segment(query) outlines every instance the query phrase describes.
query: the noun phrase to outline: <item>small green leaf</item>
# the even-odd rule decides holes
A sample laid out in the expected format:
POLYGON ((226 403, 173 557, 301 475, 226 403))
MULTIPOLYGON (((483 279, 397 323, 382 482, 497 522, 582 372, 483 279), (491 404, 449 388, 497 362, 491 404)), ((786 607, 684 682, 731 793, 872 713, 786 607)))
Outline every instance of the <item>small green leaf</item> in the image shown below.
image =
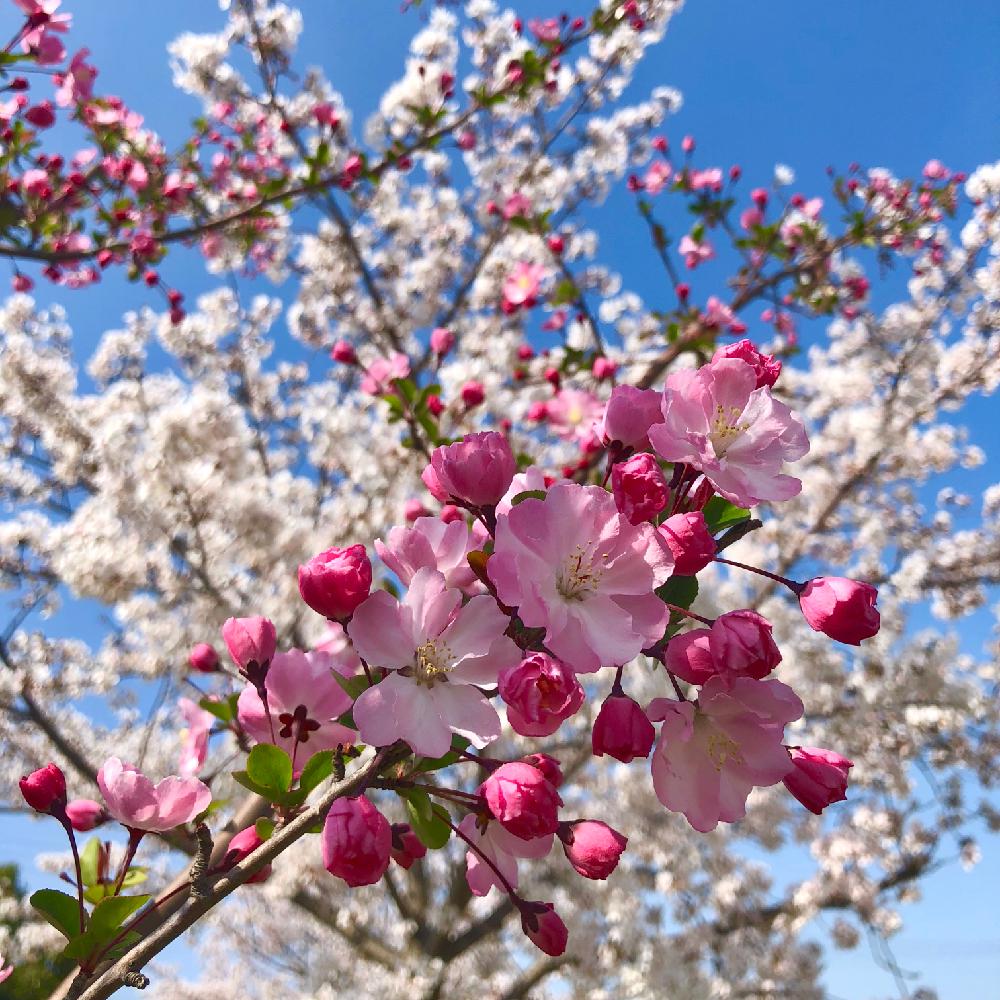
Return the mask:
POLYGON ((333 751, 328 749, 314 754, 305 765, 299 778, 299 788, 306 796, 321 783, 333 773, 333 767, 334 755, 333 751))
POLYGON ((660 587, 656 591, 657 596, 665 603, 684 608, 689 608, 697 596, 699 588, 697 578, 693 576, 672 576, 660 587))
POLYGON ((346 677, 334 671, 333 677, 346 694, 350 695, 352 701, 357 699, 363 691, 369 687, 368 679, 363 673, 350 677, 346 677))
POLYGON ((118 896, 105 898, 93 910, 86 932, 77 936, 67 944, 63 953, 66 957, 83 961, 96 954, 116 937, 121 926, 126 920, 152 898, 150 894, 134 896, 118 896))
POLYGON ((100 849, 100 837, 92 837, 83 847, 80 851, 80 860, 82 879, 84 886, 89 887, 95 885, 98 879, 98 869, 100 849))
POLYGON ((291 786, 293 774, 292 762, 287 753, 280 748, 271 744, 262 743, 253 747, 247 759, 247 773, 251 780, 263 787, 275 792, 285 793, 291 786))
POLYGON ((36 910, 53 926, 69 940, 80 935, 78 899, 55 889, 41 889, 32 894, 29 900, 32 906, 36 910))
POLYGON ((275 828, 275 824, 273 820, 267 817, 263 817, 256 820, 255 827, 257 835, 262 841, 267 841, 272 835, 275 828))
POLYGON ((732 525, 742 522, 750 517, 750 511, 734 505, 720 496, 713 496, 706 505, 703 512, 708 529, 712 535, 732 525))
POLYGON ((199 706, 224 723, 228 724, 236 718, 236 704, 237 696, 234 695, 227 699, 222 701, 207 697, 200 699, 199 706))
POLYGON ((247 771, 230 772, 235 781, 248 790, 271 801, 274 801, 282 797, 275 794, 273 790, 259 784, 250 778, 247 771))
POLYGON ((407 810, 412 828, 417 836, 428 849, 439 849, 445 846, 451 836, 450 818, 446 810, 439 805, 432 803, 427 793, 422 789, 407 789, 404 794, 407 810))
POLYGON ((529 499, 535 499, 544 500, 546 497, 546 491, 542 490, 527 490, 519 493, 514 496, 511 502, 513 507, 529 499))

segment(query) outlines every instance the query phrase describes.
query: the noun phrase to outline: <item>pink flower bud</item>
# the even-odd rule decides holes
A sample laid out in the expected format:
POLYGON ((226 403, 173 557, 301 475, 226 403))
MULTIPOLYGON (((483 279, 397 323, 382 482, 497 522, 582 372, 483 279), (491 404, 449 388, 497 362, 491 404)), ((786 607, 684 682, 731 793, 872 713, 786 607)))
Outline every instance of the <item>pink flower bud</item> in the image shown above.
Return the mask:
POLYGON ((464 151, 468 151, 475 148, 477 140, 475 132, 470 129, 466 129, 459 133, 457 140, 458 146, 464 151))
POLYGON ((188 657, 189 666, 194 670, 201 673, 213 673, 219 668, 219 656, 213 647, 207 643, 197 643, 191 650, 188 657))
POLYGON ((636 758, 647 758, 655 740, 655 729, 640 706, 627 695, 613 693, 603 703, 592 730, 592 749, 595 756, 608 755, 627 764, 636 758))
POLYGON ((575 870, 583 877, 596 880, 606 879, 614 871, 627 844, 627 838, 603 822, 587 820, 570 823, 560 823, 557 833, 563 845, 566 856, 575 870))
MULTIPOLYGON (((256 827, 252 825, 244 829, 231 838, 222 866, 228 869, 241 862, 264 843, 257 832, 256 827)), ((249 879, 246 884, 258 884, 264 882, 272 874, 272 864, 267 864, 249 879)))
POLYGON ((507 439, 497 432, 482 432, 467 435, 457 443, 435 449, 431 458, 431 465, 422 478, 436 499, 447 500, 450 496, 476 506, 496 505, 510 486, 516 471, 516 462, 507 439), (432 481, 440 491, 440 496, 431 486, 432 481))
POLYGON ((255 664, 259 667, 269 663, 273 657, 276 649, 276 630, 271 620, 259 616, 243 618, 229 618, 222 627, 222 636, 231 657, 238 667, 245 670, 250 664, 255 664))
POLYGON ((535 652, 529 655, 518 665, 504 671, 499 678, 499 694, 508 707, 507 716, 512 728, 522 736, 548 736, 555 732, 564 720, 575 713, 583 703, 584 692, 573 671, 567 665, 544 654, 535 652))
POLYGON ((634 525, 650 520, 666 508, 669 496, 669 488, 658 463, 653 455, 644 452, 632 456, 626 461, 615 464, 612 469, 612 489, 617 509, 634 525))
POLYGON ((818 815, 826 806, 845 799, 849 773, 853 765, 851 761, 830 750, 807 747, 790 747, 789 752, 794 768, 783 780, 788 791, 809 810, 818 815))
POLYGON ((555 833, 558 823, 558 809, 562 801, 556 790, 539 769, 525 763, 517 761, 502 764, 481 785, 479 791, 485 798, 488 807, 504 829, 523 840, 529 840, 555 833))
POLYGON ((39 128, 50 128, 55 122, 55 114, 51 102, 46 100, 29 108, 24 113, 24 118, 33 125, 39 128))
POLYGON ((406 521, 411 523, 416 520, 422 517, 429 516, 430 512, 419 499, 411 498, 406 501, 404 505, 404 517, 406 521))
POLYGON ((563 253, 565 247, 565 243, 563 237, 557 234, 551 234, 547 240, 547 244, 551 252, 558 255, 563 253))
POLYGON ((605 444, 616 440, 623 445, 635 448, 642 448, 648 445, 647 437, 650 427, 663 421, 661 406, 662 394, 654 390, 644 390, 628 385, 620 385, 613 389, 605 410, 601 426, 601 433, 605 444))
POLYGON ((29 291, 34 287, 34 283, 30 277, 21 273, 17 273, 12 280, 12 287, 14 291, 24 293, 29 291))
POLYGON ((538 768, 554 788, 559 788, 564 780, 559 761, 545 753, 537 752, 523 758, 524 762, 538 768))
POLYGON ((613 377, 616 372, 618 367, 616 362, 611 359, 604 356, 599 356, 594 359, 591 372, 595 379, 602 381, 613 377))
POLYGON ((876 606, 877 590, 869 584, 841 577, 820 577, 807 582, 799 596, 800 607, 810 627, 838 641, 859 646, 861 641, 876 635, 880 627, 880 616, 876 606))
POLYGON ((356 353, 353 347, 348 341, 341 339, 336 342, 331 351, 331 358, 340 363, 353 365, 358 361, 356 353))
POLYGON ((65 776, 59 767, 52 762, 20 779, 19 785, 23 798, 30 807, 39 813, 50 813, 65 806, 67 799, 67 792, 65 776))
POLYGON ((524 902, 521 906, 521 920, 523 933, 543 952, 553 957, 558 957, 564 953, 568 939, 568 932, 566 926, 556 912, 552 903, 524 902))
POLYGON ((390 854, 393 860, 402 867, 408 870, 416 860, 421 859, 426 855, 426 848, 408 824, 395 823, 391 825, 392 841, 390 854))
POLYGON ((768 675, 781 661, 781 654, 772 637, 772 625, 755 611, 745 609, 723 614, 708 628, 696 629, 674 637, 668 644, 664 661, 668 670, 690 683, 703 684, 713 676, 720 675, 726 678, 747 677, 759 680, 768 675))
POLYGON ((672 515, 659 526, 659 534, 673 555, 675 575, 688 576, 694 575, 710 563, 714 559, 716 552, 716 542, 708 530, 703 513, 698 511, 672 515))
POLYGON ((298 581, 301 598, 314 610, 330 619, 341 620, 348 618, 369 595, 372 581, 372 567, 364 546, 359 543, 345 548, 331 548, 320 553, 298 568, 298 581))
POLYGON ((68 802, 66 808, 66 813, 74 830, 81 832, 87 832, 106 822, 109 817, 103 806, 94 800, 90 799, 76 799, 68 802))
POLYGON ((715 352, 712 360, 717 361, 726 358, 736 358, 744 361, 752 367, 757 377, 756 389, 765 386, 773 386, 778 378, 782 369, 782 362, 770 355, 761 353, 749 339, 744 339, 735 343, 719 347, 715 352))
POLYGON ((460 390, 460 396, 464 404, 470 408, 477 406, 483 403, 486 397, 485 387, 480 383, 475 381, 469 381, 462 386, 460 390))
POLYGON ((351 887, 374 884, 382 878, 388 867, 392 842, 391 826, 386 819, 363 794, 355 798, 340 798, 334 802, 326 818, 322 833, 322 851, 324 867, 332 874, 343 879, 351 887))
POLYGON ((433 330, 430 337, 430 342, 431 350, 441 358, 451 350, 455 343, 456 338, 453 332, 446 328, 438 327, 433 330))

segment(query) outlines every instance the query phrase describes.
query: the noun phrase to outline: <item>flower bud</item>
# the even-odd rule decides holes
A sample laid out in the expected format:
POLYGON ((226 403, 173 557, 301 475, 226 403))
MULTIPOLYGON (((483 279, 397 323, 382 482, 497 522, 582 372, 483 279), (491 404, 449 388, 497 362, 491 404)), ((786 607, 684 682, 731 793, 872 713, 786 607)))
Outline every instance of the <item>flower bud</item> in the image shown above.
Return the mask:
POLYGON ((222 627, 222 635, 230 655, 234 662, 243 670, 253 663, 260 667, 270 663, 276 649, 276 629, 270 620, 260 616, 243 618, 229 618, 222 627))
POLYGON ((568 939, 568 932, 566 926, 556 912, 552 903, 524 902, 521 906, 521 920, 523 933, 543 952, 553 957, 558 957, 564 953, 568 939))
POLYGON ((353 347, 348 341, 341 339, 336 342, 331 351, 331 358, 340 363, 352 365, 357 363, 358 359, 355 351, 353 347))
POLYGON ((764 679, 781 661, 781 654, 772 636, 773 626, 754 610, 744 609, 725 613, 716 620, 712 627, 712 643, 713 653, 718 663, 731 673, 756 679, 764 679))
POLYGON ((712 360, 717 361, 721 359, 735 358, 744 361, 753 368, 757 378, 756 387, 773 386, 780 375, 782 368, 782 362, 770 355, 761 353, 749 339, 744 339, 737 342, 719 347, 715 352, 712 360))
POLYGON ((66 809, 66 813, 74 830, 81 832, 87 832, 106 822, 109 817, 103 806, 99 803, 91 799, 76 799, 68 802, 66 809))
POLYGON ((219 656, 213 647, 206 643, 198 643, 191 649, 188 659, 189 666, 195 671, 203 673, 213 673, 219 668, 219 656))
POLYGON ((809 810, 818 815, 826 806, 845 799, 849 770, 854 766, 851 761, 830 750, 807 747, 790 747, 789 752, 794 768, 783 780, 788 791, 809 810))
POLYGON ((386 819, 363 794, 355 798, 340 798, 334 802, 326 818, 322 833, 322 851, 324 867, 332 874, 342 879, 351 887, 374 884, 382 878, 388 867, 392 842, 391 826, 386 819))
POLYGON ((390 852, 393 860, 402 867, 408 870, 416 860, 423 858, 426 854, 427 849, 408 824, 396 823, 391 826, 392 840, 390 852))
POLYGON ((65 776, 59 767, 52 762, 20 779, 19 785, 23 798, 30 807, 39 813, 52 813, 54 809, 60 809, 66 805, 67 793, 65 776))
POLYGON ((320 553, 298 568, 298 583, 301 597, 311 608, 329 619, 340 620, 348 618, 369 595, 372 581, 372 567, 364 546, 359 543, 345 548, 331 548, 320 553))
POLYGON ((815 631, 819 631, 838 641, 859 646, 861 641, 877 634, 880 626, 880 616, 876 606, 877 590, 869 584, 841 577, 821 577, 808 581, 799 595, 800 607, 807 622, 815 631))
POLYGON ((510 762, 500 766, 480 786, 479 792, 483 795, 490 810, 506 831, 524 840, 529 840, 555 833, 558 823, 558 809, 563 803, 555 788, 536 767, 522 762, 510 762))
POLYGON ((504 671, 499 678, 499 694, 508 707, 507 716, 512 728, 522 736, 548 736, 555 732, 564 720, 575 713, 583 703, 584 691, 572 670, 560 661, 538 652, 529 655, 520 664, 504 671))
MULTIPOLYGON (((231 838, 224 860, 224 866, 228 869, 241 862, 265 842, 259 835, 254 825, 244 829, 231 838)), ((258 884, 263 882, 272 874, 272 864, 267 864, 251 877, 246 884, 258 884)))
POLYGON ((455 343, 456 338, 453 332, 446 328, 438 327, 433 330, 430 337, 430 346, 432 351, 439 357, 443 357, 451 350, 455 343))
POLYGON ((612 694, 604 702, 595 721, 592 733, 592 749, 595 756, 608 755, 627 764, 636 758, 647 758, 655 740, 655 729, 640 706, 631 698, 622 694, 612 694))
POLYGON ((466 407, 471 408, 480 405, 485 401, 486 395, 485 387, 480 383, 476 381, 469 381, 461 387, 459 395, 466 407))
POLYGON ((626 461, 615 464, 612 469, 612 490, 618 510, 634 525, 650 520, 666 508, 669 495, 669 488, 658 463, 653 455, 644 452, 632 456, 626 461))
POLYGON ((566 856, 575 870, 583 877, 596 880, 606 879, 614 871, 627 844, 627 838, 603 822, 587 820, 570 823, 560 823, 557 833, 563 845, 566 856))
POLYGON ((559 761, 544 752, 537 752, 524 757, 523 761, 538 769, 555 788, 559 788, 564 780, 559 761))
POLYGON ((647 436, 651 426, 663 421, 661 406, 662 394, 654 390, 643 390, 630 385, 619 385, 614 388, 606 406, 600 429, 601 437, 606 444, 615 440, 628 447, 643 448, 648 446, 647 436))
MULTIPOLYGON (((435 449, 431 457, 430 478, 442 492, 445 500, 450 496, 476 506, 496 505, 506 493, 516 472, 516 461, 506 438, 497 432, 482 432, 467 435, 457 443, 435 449)), ((430 486, 426 469, 424 481, 436 498, 441 499, 430 486)))
POLYGON ((704 515, 700 510, 686 513, 675 514, 663 521, 658 530, 662 539, 670 550, 674 558, 674 574, 681 576, 693 576, 710 563, 716 555, 716 544, 706 525, 704 515))

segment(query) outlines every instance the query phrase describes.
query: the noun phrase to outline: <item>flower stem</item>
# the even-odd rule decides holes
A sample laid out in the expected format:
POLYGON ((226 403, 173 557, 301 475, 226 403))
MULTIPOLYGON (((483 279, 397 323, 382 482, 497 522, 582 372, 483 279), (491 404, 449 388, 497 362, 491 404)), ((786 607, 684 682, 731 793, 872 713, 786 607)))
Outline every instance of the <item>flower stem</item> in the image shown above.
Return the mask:
POLYGON ((736 567, 763 576, 779 583, 787 587, 797 595, 801 593, 805 585, 762 569, 732 560, 726 559, 720 556, 716 556, 714 561, 727 565, 736 567))

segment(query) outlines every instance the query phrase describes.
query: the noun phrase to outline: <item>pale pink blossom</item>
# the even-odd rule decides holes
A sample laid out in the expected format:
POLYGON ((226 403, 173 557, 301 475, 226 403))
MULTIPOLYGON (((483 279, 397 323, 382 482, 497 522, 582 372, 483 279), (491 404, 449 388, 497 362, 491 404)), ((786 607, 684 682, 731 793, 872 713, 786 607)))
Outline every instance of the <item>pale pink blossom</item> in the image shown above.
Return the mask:
POLYGON ((358 673, 361 668, 360 660, 349 639, 341 623, 327 621, 326 629, 322 639, 314 645, 313 650, 326 653, 332 657, 331 665, 334 672, 345 677, 351 677, 358 673))
POLYGON ((684 702, 661 698, 653 700, 648 709, 650 719, 663 722, 651 762, 654 789, 660 802, 672 811, 683 813, 693 828, 701 832, 711 831, 721 822, 734 822, 745 816, 746 800, 752 788, 770 786, 782 780, 793 768, 783 742, 784 726, 802 716, 803 705, 793 691, 781 682, 737 678, 729 687, 721 678, 713 677, 706 682, 696 702, 684 702))
POLYGON ((465 520, 460 518, 447 523, 437 517, 419 517, 409 527, 397 526, 391 528, 384 542, 377 538, 375 548, 382 561, 400 580, 405 586, 409 585, 417 571, 423 568, 435 569, 443 574, 447 586, 467 590, 475 585, 476 577, 467 560, 468 553, 477 547, 465 520))
POLYGON ((745 332, 746 327, 735 314, 732 309, 715 296, 710 296, 707 301, 704 316, 704 322, 714 327, 724 327, 734 334, 745 332))
POLYGON ((692 190, 711 189, 717 191, 721 190, 723 181, 723 176, 721 168, 716 167, 700 170, 690 170, 688 177, 688 184, 692 190))
POLYGON ((407 356, 396 351, 388 359, 379 357, 373 360, 367 367, 360 384, 361 390, 367 394, 376 396, 386 394, 392 390, 391 382, 395 379, 406 379, 410 373, 410 363, 407 356))
POLYGON ((97 75, 96 68, 86 63, 86 59, 90 54, 88 49, 84 48, 77 52, 72 59, 66 73, 55 77, 58 85, 55 96, 56 104, 62 107, 67 107, 90 99, 92 95, 93 82, 97 75))
POLYGON ((179 774, 183 777, 189 777, 198 773, 204 763, 207 756, 210 733, 215 717, 188 698, 179 698, 177 706, 188 727, 181 731, 181 751, 178 763, 179 774))
POLYGON ((560 36, 560 23, 558 19, 552 18, 540 19, 536 18, 528 21, 528 27, 539 41, 551 43, 559 40, 560 36))
POLYGON ((502 290, 504 302, 512 307, 526 306, 535 299, 539 291, 540 284, 545 276, 545 268, 541 265, 524 262, 519 262, 505 279, 502 290))
POLYGON ((211 801, 211 790, 195 777, 168 776, 155 784, 132 765, 123 763, 118 757, 110 757, 97 773, 97 782, 111 815, 128 828, 150 832, 164 832, 189 822, 206 809, 211 801))
POLYGON ((648 446, 648 433, 652 425, 662 422, 662 394, 653 389, 644 390, 628 385, 619 385, 614 388, 606 405, 599 427, 599 433, 603 442, 608 445, 613 441, 638 450, 646 450, 648 446))
POLYGON ((498 519, 494 553, 487 566, 502 602, 517 609, 521 620, 529 627, 544 627, 547 648, 578 672, 594 672, 604 665, 626 663, 662 635, 668 616, 666 607, 652 591, 669 577, 673 559, 656 540, 654 530, 649 524, 632 525, 618 512, 613 497, 602 488, 565 483, 551 487, 544 500, 529 498, 498 519))
POLYGON ((589 391, 573 389, 565 389, 558 392, 547 404, 546 410, 549 428, 560 437, 569 440, 580 440, 596 437, 598 424, 604 412, 604 404, 589 391))
POLYGON ((538 466, 530 466, 522 472, 515 475, 509 488, 504 496, 496 506, 496 515, 507 514, 512 508, 514 498, 523 492, 546 491, 555 482, 546 478, 544 471, 538 466))
POLYGON ((508 622, 490 595, 473 596, 463 607, 461 591, 447 587, 442 573, 425 567, 415 573, 402 603, 384 591, 376 591, 358 608, 347 630, 359 654, 370 666, 388 669, 389 675, 359 696, 353 707, 362 742, 383 747, 403 738, 415 752, 428 757, 442 756, 450 747, 453 733, 465 737, 481 749, 500 735, 500 720, 494 708, 476 685, 495 685, 501 671, 520 661, 520 649, 503 634, 508 622))
POLYGON ((273 743, 285 751, 301 768, 315 752, 353 743, 356 733, 336 720, 351 707, 351 699, 334 677, 334 658, 329 652, 292 650, 274 656, 264 682, 270 718, 254 685, 246 685, 238 700, 238 718, 241 725, 254 740, 261 743, 273 743))
MULTIPOLYGON (((525 840, 508 832, 496 821, 489 821, 484 828, 479 826, 476 815, 467 814, 459 825, 459 830, 484 854, 493 862, 512 888, 518 888, 518 860, 537 860, 546 856, 552 848, 553 833, 531 840, 525 840)), ((471 849, 466 852, 466 877, 470 889, 476 896, 486 896, 494 886, 506 892, 506 889, 491 866, 475 850, 471 849)))
POLYGON ((678 371, 667 378, 662 402, 663 422, 650 428, 650 441, 661 456, 669 462, 684 462, 703 472, 718 492, 733 503, 747 508, 763 501, 787 500, 800 492, 802 482, 781 472, 784 462, 799 459, 810 449, 802 421, 788 407, 773 398, 768 387, 757 388, 757 374, 751 366, 739 358, 723 358, 695 370, 678 371))
POLYGON ((14 973, 14 968, 12 965, 4 966, 4 959, 2 955, 0 955, 0 983, 2 983, 10 977, 14 973))
POLYGON ((715 257, 714 249, 708 241, 696 242, 689 234, 685 234, 681 239, 678 245, 678 251, 685 259, 685 264, 688 269, 694 269, 701 264, 715 257))
POLYGON ((669 182, 672 175, 671 165, 666 160, 656 160, 648 169, 643 179, 643 187, 649 193, 654 195, 660 193, 669 182))

